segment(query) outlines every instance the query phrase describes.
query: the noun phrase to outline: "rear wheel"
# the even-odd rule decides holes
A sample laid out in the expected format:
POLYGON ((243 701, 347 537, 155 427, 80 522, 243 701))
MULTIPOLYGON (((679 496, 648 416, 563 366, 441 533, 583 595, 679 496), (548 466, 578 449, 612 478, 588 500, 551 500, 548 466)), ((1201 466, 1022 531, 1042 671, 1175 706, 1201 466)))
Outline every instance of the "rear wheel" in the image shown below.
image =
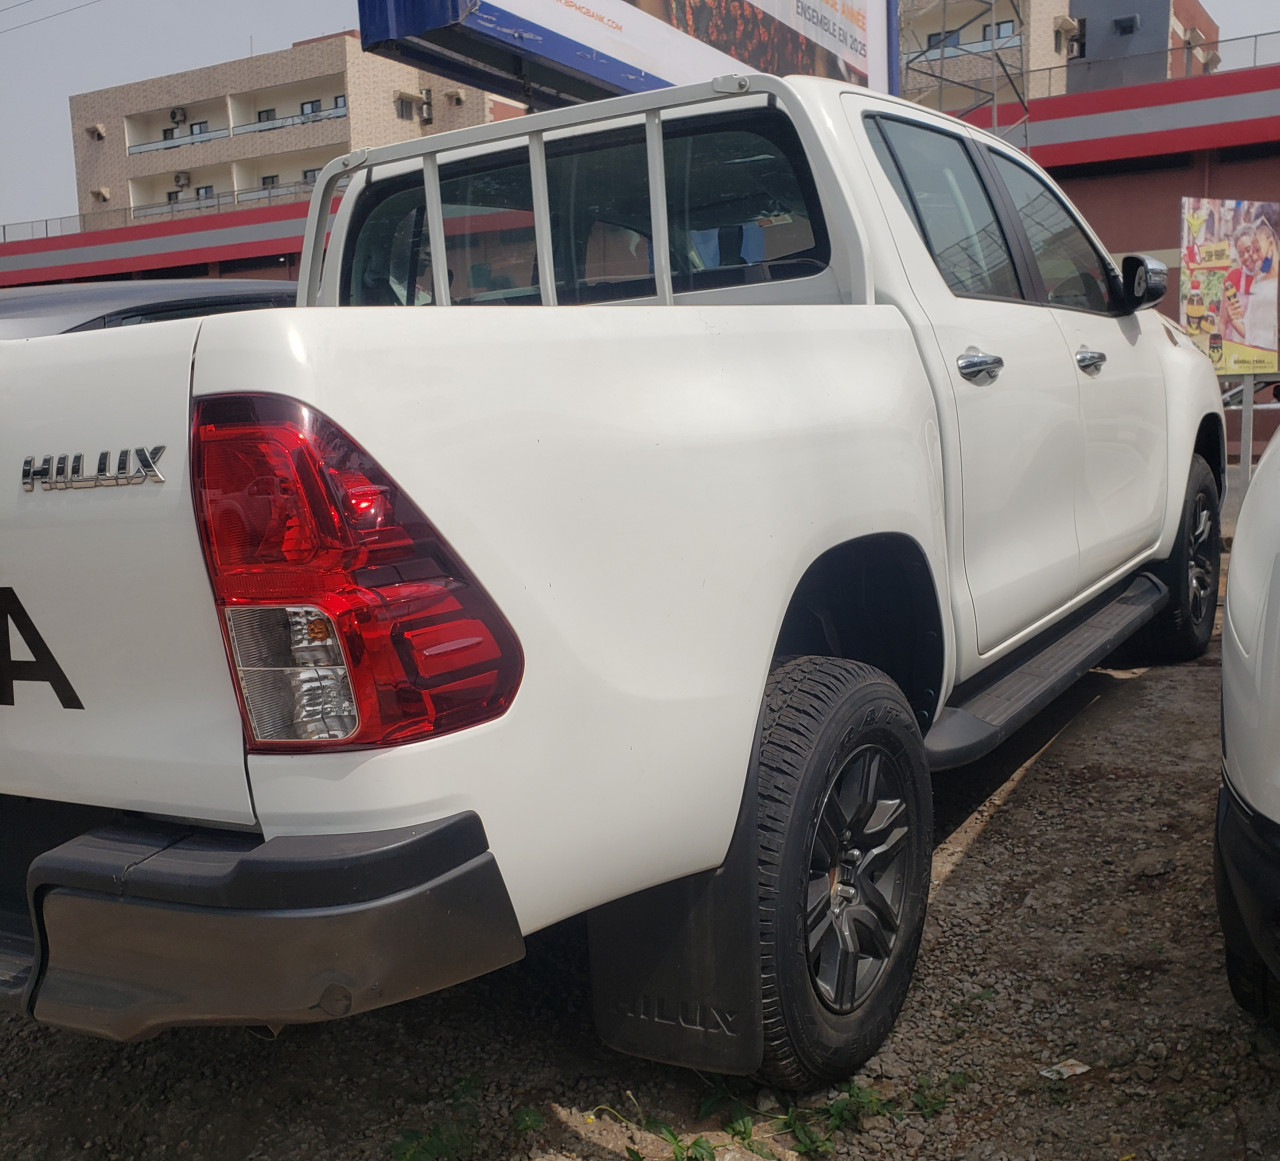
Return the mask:
POLYGON ((922 742, 911 707, 891 679, 870 666, 834 658, 802 657, 786 662, 770 676, 759 784, 761 937, 765 1054, 761 1075, 780 1088, 803 1091, 848 1075, 876 1051, 894 1022, 907 993, 923 927, 930 871, 932 818, 931 788, 922 742))

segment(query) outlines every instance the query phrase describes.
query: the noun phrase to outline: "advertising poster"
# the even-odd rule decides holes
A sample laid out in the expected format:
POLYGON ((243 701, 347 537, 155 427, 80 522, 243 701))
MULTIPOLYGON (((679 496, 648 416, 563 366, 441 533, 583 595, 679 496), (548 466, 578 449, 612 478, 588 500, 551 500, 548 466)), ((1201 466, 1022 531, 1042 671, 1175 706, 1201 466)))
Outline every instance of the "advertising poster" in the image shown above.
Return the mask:
POLYGON ((1199 198, 1183 198, 1182 253, 1180 296, 1180 320, 1190 336, 1208 355, 1221 375, 1277 372, 1277 281, 1280 274, 1280 203, 1199 198))
POLYGON ((866 0, 628 0, 633 6, 758 71, 779 75, 804 74, 851 80, 866 86, 870 75, 866 0))

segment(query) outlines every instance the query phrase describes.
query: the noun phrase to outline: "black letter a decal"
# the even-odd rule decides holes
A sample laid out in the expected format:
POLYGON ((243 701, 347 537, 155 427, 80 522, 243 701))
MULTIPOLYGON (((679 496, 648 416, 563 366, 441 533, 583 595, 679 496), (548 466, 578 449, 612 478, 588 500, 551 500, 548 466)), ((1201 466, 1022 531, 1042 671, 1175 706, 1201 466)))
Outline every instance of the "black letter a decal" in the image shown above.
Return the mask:
POLYGON ((84 709, 82 703, 20 602, 12 588, 0 588, 0 705, 15 705, 14 682, 19 681, 44 682, 51 685, 64 709, 84 709), (33 661, 13 660, 9 627, 10 621, 15 626, 33 657, 33 661))

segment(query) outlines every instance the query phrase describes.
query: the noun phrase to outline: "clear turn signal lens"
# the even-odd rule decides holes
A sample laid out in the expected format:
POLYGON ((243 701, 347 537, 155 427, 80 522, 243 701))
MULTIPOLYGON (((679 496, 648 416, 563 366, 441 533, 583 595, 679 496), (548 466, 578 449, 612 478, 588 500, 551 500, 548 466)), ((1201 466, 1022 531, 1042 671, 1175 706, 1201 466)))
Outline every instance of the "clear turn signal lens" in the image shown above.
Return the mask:
POLYGON ((259 742, 334 741, 352 737, 359 729, 359 717, 346 663, 333 623, 322 610, 309 606, 238 606, 225 609, 230 643, 254 738, 259 742))

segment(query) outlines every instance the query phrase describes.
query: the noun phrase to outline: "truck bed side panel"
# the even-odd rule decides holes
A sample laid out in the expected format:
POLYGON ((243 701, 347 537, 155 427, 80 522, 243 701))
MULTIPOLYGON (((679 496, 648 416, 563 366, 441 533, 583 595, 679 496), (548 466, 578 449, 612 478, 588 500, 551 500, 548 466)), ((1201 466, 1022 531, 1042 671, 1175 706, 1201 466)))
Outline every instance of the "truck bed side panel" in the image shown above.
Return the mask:
POLYGON ((492 596, 521 639, 524 679, 508 713, 489 724, 407 746, 314 756, 252 755, 249 764, 255 800, 266 834, 380 829, 472 809, 481 816, 525 932, 654 883, 717 865, 729 847, 769 664, 785 608, 805 568, 826 549, 867 533, 900 532, 923 545, 937 579, 944 576, 937 433, 932 401, 909 330, 892 307, 806 307, 311 309, 207 320, 196 355, 195 394, 258 389, 295 396, 317 407, 349 432, 413 498, 492 596))

